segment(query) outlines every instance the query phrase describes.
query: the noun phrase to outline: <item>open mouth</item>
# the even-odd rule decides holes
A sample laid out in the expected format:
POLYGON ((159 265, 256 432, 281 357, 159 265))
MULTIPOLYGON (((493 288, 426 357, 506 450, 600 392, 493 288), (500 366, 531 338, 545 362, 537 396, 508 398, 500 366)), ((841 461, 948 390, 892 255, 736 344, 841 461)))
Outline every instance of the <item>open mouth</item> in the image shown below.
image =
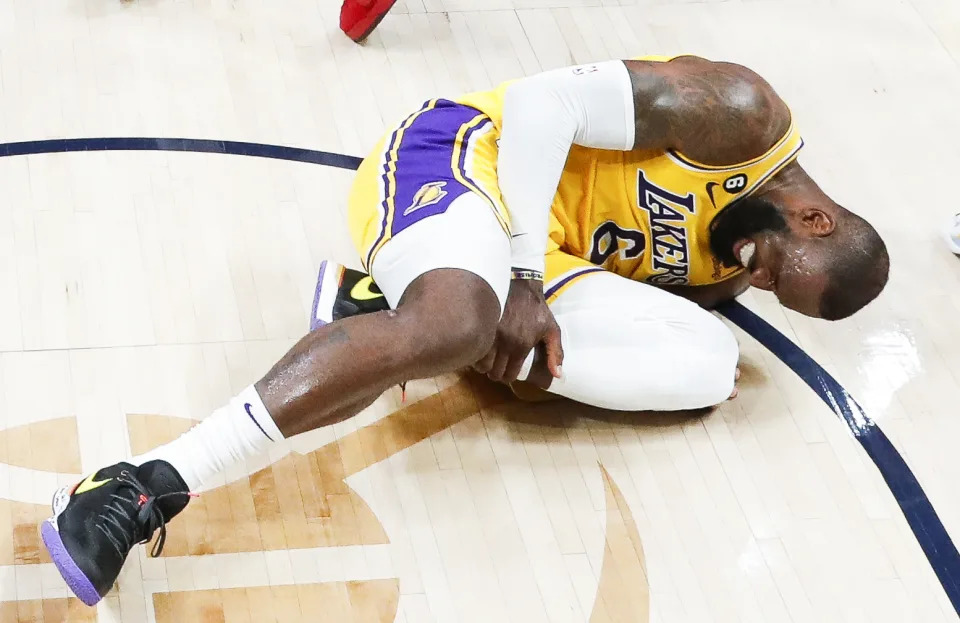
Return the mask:
POLYGON ((756 243, 749 239, 744 239, 734 243, 733 252, 735 256, 744 268, 751 269, 751 265, 754 260, 756 252, 756 243))

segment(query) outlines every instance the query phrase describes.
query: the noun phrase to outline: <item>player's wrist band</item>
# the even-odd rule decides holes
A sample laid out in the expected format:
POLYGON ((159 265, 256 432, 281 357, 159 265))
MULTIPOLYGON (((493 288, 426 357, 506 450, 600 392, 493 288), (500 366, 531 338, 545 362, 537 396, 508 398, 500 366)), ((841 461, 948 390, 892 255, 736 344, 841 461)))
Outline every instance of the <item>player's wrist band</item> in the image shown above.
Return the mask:
POLYGON ((543 281, 543 273, 539 271, 513 267, 511 270, 511 278, 514 280, 534 280, 543 281))

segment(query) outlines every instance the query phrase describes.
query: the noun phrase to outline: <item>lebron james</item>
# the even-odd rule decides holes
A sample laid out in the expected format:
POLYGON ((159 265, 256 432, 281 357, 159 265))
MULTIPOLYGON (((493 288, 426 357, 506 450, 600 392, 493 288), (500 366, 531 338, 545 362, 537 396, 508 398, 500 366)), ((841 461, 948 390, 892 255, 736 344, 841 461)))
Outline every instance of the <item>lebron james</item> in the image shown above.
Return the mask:
POLYGON ((875 298, 886 284, 889 262, 884 242, 866 221, 832 201, 795 161, 803 144, 789 108, 762 77, 739 65, 685 56, 613 61, 552 71, 459 98, 430 100, 389 132, 360 167, 350 198, 349 225, 362 262, 389 305, 366 313, 343 313, 343 269, 326 265, 317 310, 333 321, 309 333, 264 376, 181 437, 142 456, 98 470, 81 483, 54 495, 54 516, 40 526, 46 548, 72 590, 87 604, 97 603, 113 585, 131 548, 160 531, 154 553, 162 548, 166 524, 186 507, 190 493, 218 472, 284 438, 352 417, 392 385, 473 366, 499 381, 523 379, 553 393, 593 405, 622 410, 674 410, 707 407, 725 400, 733 390, 739 348, 731 332, 706 309, 752 286, 772 291, 785 307, 830 321, 850 316, 875 298))

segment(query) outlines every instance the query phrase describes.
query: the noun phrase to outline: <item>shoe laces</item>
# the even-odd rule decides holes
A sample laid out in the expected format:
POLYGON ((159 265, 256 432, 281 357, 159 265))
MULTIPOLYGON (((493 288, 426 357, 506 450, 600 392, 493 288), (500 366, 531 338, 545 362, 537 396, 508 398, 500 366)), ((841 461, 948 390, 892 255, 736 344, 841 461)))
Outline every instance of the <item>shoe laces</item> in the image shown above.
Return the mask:
POLYGON ((192 496, 187 492, 172 492, 154 496, 135 476, 125 469, 117 478, 118 482, 134 490, 137 494, 137 498, 111 493, 111 500, 106 504, 105 509, 99 516, 104 521, 96 526, 106 537, 122 559, 135 544, 147 543, 158 529, 160 534, 150 553, 151 557, 158 557, 162 552, 166 536, 166 520, 158 502, 171 497, 192 496))

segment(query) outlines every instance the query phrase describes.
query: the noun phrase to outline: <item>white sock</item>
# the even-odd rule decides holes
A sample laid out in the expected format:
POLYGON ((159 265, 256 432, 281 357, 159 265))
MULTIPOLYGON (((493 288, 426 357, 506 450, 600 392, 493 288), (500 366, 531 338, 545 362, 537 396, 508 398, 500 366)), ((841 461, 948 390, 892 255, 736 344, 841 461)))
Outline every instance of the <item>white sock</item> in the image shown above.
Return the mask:
POLYGON ((164 460, 171 464, 179 473, 191 490, 198 490, 204 482, 223 470, 248 458, 265 452, 270 445, 284 438, 254 387, 250 385, 223 407, 176 439, 130 460, 132 464, 139 465, 152 460, 164 460))

